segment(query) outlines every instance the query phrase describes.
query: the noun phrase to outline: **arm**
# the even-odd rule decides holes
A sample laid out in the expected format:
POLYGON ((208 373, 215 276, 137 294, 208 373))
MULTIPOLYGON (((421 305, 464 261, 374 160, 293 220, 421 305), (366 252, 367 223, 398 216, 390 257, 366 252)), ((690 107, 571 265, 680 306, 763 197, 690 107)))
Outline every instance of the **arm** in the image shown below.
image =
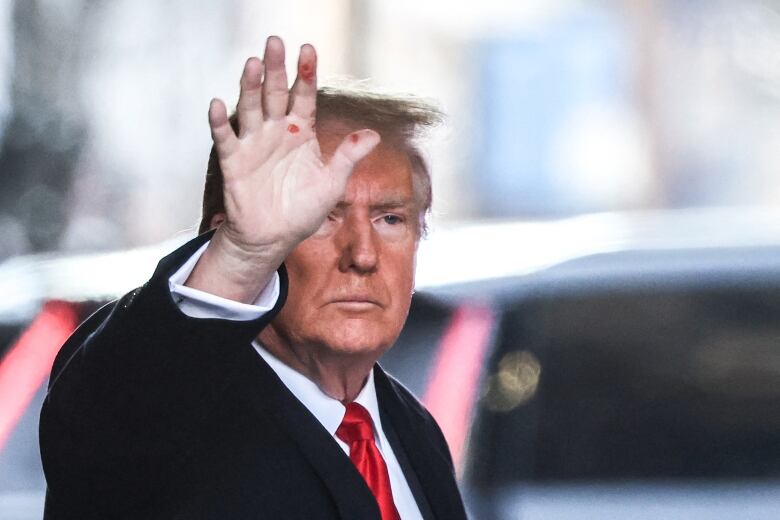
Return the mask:
POLYGON ((207 424, 234 376, 235 371, 241 369, 241 349, 251 349, 250 342, 284 304, 287 284, 284 269, 280 269, 280 296, 273 308, 260 318, 247 321, 192 318, 182 313, 173 300, 168 287, 168 278, 201 244, 204 237, 199 237, 161 261, 149 282, 119 300, 86 322, 63 347, 57 360, 41 415, 40 430, 41 455, 49 489, 49 501, 60 511, 110 511, 114 514, 137 506, 156 494, 175 478, 190 456, 191 439, 207 424))
POLYGON ((280 286, 279 276, 274 274, 271 281, 263 290, 255 301, 250 304, 246 304, 223 298, 184 285, 208 244, 207 242, 191 257, 169 279, 169 287, 173 298, 180 310, 185 314, 191 317, 202 318, 219 318, 235 320, 250 320, 258 318, 272 309, 278 299, 280 286))

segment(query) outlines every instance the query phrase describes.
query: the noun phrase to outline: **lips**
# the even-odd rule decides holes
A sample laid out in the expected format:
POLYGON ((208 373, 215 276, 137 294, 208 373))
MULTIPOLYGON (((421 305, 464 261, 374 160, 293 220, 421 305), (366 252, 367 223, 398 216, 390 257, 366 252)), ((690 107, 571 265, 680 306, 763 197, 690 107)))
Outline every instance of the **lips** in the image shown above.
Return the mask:
POLYGON ((329 303, 352 307, 356 309, 365 308, 367 309, 375 306, 379 307, 383 307, 381 303, 376 298, 365 295, 350 295, 346 296, 341 296, 332 300, 329 303))

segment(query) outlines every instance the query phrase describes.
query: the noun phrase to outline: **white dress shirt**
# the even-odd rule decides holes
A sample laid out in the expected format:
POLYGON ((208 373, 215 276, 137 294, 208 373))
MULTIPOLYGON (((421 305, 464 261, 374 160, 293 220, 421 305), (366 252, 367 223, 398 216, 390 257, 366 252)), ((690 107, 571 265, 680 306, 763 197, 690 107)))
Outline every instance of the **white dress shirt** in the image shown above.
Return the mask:
MULTIPOLYGON (((273 278, 252 304, 243 304, 188 287, 184 283, 207 246, 208 241, 168 280, 171 294, 182 312, 193 318, 218 318, 234 320, 249 320, 258 318, 272 309, 278 299, 280 286, 278 274, 274 273, 273 278)), ((335 434, 346 412, 346 407, 339 401, 327 395, 311 380, 282 362, 254 340, 253 347, 268 364, 294 396, 309 410, 329 433, 345 454, 349 456, 349 446, 338 438, 335 434)), ((376 394, 373 371, 371 371, 364 386, 355 400, 368 411, 374 424, 375 442, 387 465, 394 503, 402 520, 421 520, 422 516, 399 463, 383 430, 376 394)))

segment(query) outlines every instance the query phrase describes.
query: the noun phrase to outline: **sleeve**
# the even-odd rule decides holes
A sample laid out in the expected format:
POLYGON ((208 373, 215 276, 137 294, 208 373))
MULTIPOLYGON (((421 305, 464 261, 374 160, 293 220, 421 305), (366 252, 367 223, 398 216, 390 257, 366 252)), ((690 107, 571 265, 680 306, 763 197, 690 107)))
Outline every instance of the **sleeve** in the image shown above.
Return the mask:
POLYGON ((188 316, 195 318, 217 318, 235 320, 250 320, 259 318, 265 313, 272 309, 279 295, 279 277, 276 272, 272 279, 260 294, 253 304, 246 304, 227 299, 183 285, 210 242, 209 240, 197 250, 169 279, 169 287, 174 301, 182 312, 188 316))
POLYGON ((40 420, 41 455, 48 486, 47 511, 52 503, 57 510, 81 511, 88 507, 95 511, 118 513, 146 500, 170 479, 170 472, 180 468, 187 457, 188 438, 203 426, 220 402, 220 397, 231 381, 231 373, 239 367, 242 353, 239 349, 251 349, 251 342, 281 308, 286 297, 287 279, 283 265, 279 270, 279 296, 271 309, 260 317, 245 321, 189 317, 173 302, 168 279, 210 238, 208 233, 195 239, 160 261, 152 277, 147 283, 96 314, 81 326, 62 348, 55 362, 40 420))

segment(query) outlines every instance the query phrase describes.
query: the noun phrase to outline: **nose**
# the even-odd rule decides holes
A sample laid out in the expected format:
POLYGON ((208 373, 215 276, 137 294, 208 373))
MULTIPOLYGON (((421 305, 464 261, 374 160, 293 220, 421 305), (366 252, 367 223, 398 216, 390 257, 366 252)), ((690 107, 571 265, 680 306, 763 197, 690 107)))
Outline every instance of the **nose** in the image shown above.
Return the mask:
POLYGON ((338 232, 337 242, 340 252, 339 270, 343 272, 354 271, 360 273, 370 273, 376 271, 378 262, 378 250, 377 237, 373 226, 369 218, 362 218, 356 215, 352 215, 343 222, 338 232))

